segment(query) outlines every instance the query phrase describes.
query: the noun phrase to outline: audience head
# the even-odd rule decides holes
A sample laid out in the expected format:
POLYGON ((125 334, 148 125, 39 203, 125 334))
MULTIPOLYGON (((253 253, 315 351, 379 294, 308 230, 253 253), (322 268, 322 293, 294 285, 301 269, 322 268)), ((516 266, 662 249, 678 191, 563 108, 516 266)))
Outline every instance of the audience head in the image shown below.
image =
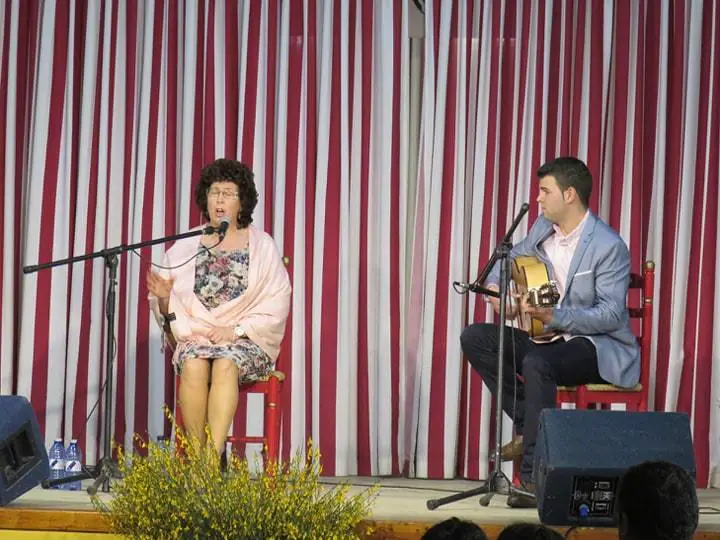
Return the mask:
POLYGON ((487 536, 479 526, 469 521, 461 520, 455 517, 452 517, 436 524, 427 530, 422 537, 423 540, 487 540, 487 536))
POLYGON ((496 540, 563 540, 563 536, 558 532, 543 525, 531 523, 517 523, 505 527, 496 540))
POLYGON ((620 540, 690 540, 697 527, 699 518, 699 509, 695 483, 693 479, 683 468, 668 462, 650 461, 629 468, 620 480, 616 500, 616 512, 618 517, 619 535, 620 540))

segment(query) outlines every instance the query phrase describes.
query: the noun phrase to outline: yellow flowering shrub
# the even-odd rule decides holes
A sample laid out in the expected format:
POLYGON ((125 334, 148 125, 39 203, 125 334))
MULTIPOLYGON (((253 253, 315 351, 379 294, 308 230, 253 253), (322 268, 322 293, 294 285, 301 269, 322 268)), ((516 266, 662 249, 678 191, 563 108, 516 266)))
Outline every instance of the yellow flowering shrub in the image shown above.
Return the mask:
POLYGON ((202 445, 178 429, 178 441, 184 455, 180 455, 151 441, 147 443, 136 437, 136 445, 145 451, 127 454, 122 448, 118 448, 118 460, 123 479, 113 483, 114 497, 105 503, 97 497, 93 497, 93 505, 108 518, 112 532, 134 538, 281 539, 358 538, 372 532, 357 525, 368 517, 377 491, 377 486, 350 497, 348 484, 324 486, 320 483, 320 453, 309 442, 307 457, 297 453, 289 463, 269 463, 262 473, 252 473, 248 461, 233 454, 228 460, 226 470, 221 472, 219 459, 211 443, 202 445))

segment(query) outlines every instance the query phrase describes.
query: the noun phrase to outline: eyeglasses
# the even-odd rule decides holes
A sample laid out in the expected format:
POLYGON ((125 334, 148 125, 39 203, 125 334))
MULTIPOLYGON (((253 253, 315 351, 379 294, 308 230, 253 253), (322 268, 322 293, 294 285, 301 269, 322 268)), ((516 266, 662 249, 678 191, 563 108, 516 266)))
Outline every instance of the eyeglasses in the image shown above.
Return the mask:
POLYGON ((217 199, 221 195, 226 199, 231 199, 229 200, 237 199, 239 196, 238 192, 232 191, 210 190, 207 194, 208 198, 217 199))

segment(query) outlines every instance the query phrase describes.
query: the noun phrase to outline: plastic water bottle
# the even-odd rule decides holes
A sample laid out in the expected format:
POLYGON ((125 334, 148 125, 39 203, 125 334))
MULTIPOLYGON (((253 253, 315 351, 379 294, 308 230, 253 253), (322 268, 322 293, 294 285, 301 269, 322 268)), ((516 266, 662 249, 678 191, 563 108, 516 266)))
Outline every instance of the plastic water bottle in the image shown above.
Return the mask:
MULTIPOLYGON (((82 470, 82 453, 79 447, 77 439, 72 439, 65 452, 65 471, 66 477, 74 475, 80 474, 82 470)), ((81 481, 79 480, 78 480, 65 484, 67 490, 81 490, 81 481)))
MULTIPOLYGON (((53 445, 49 448, 48 456, 50 468, 50 480, 64 479, 66 466, 65 451, 62 439, 55 439, 53 445)), ((55 485, 52 489, 61 489, 61 486, 55 485)))
POLYGON ((162 435, 158 436, 157 436, 156 440, 158 448, 163 451, 166 452, 170 451, 171 447, 170 445, 170 441, 168 437, 162 435))

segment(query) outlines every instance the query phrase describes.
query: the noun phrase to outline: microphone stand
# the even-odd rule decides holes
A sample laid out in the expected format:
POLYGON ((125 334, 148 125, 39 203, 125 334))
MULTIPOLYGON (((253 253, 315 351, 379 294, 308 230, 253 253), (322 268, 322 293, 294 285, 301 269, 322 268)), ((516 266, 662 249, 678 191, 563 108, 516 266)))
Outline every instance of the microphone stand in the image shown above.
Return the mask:
POLYGON ((104 405, 104 418, 105 432, 103 452, 104 456, 97 462, 94 473, 96 477, 84 466, 81 473, 60 479, 46 480, 41 483, 43 489, 80 480, 95 478, 94 484, 86 489, 90 495, 96 494, 98 485, 102 484, 102 492, 109 492, 110 478, 122 478, 118 468, 112 457, 111 434, 112 419, 111 408, 112 402, 113 380, 112 361, 114 356, 115 334, 115 305, 117 278, 118 256, 124 252, 153 245, 190 237, 214 233, 217 229, 211 226, 207 226, 201 229, 129 245, 121 245, 92 253, 31 266, 23 267, 23 273, 27 274, 61 265, 70 264, 95 258, 102 257, 108 270, 108 285, 106 301, 106 315, 107 323, 105 363, 106 367, 106 383, 104 405))
POLYGON ((483 506, 488 506, 494 494, 507 495, 516 494, 534 497, 532 493, 515 487, 510 480, 501 470, 501 454, 502 420, 503 413, 502 400, 504 356, 504 349, 507 285, 510 268, 509 254, 512 248, 511 237, 529 208, 529 204, 524 203, 508 231, 496 249, 476 281, 470 285, 455 282, 455 287, 459 286, 469 291, 499 298, 500 302, 499 314, 500 322, 498 329, 497 376, 498 383, 496 393, 495 432, 495 450, 494 469, 489 478, 479 487, 442 498, 428 500, 426 505, 429 510, 433 510, 443 505, 477 495, 483 495, 478 503, 483 506), (494 291, 482 286, 498 259, 500 263, 500 292, 494 291))

